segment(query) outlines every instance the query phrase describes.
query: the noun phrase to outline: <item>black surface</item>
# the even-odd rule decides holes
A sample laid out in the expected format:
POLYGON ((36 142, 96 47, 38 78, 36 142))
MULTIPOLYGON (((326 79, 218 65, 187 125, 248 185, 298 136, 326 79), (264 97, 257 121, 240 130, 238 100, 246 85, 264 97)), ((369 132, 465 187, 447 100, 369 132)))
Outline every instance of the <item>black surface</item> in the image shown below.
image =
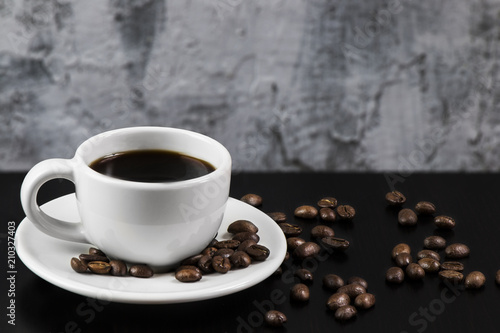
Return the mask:
MULTIPOLYGON (((438 213, 453 216, 457 222, 456 230, 438 233, 430 218, 420 219, 416 227, 400 227, 397 222, 397 210, 387 208, 384 197, 390 189, 384 174, 238 174, 232 177, 231 196, 237 198, 249 192, 260 194, 264 197, 263 212, 285 211, 290 221, 304 226, 303 238, 309 240, 312 226, 319 224, 319 220, 309 221, 293 219, 293 208, 303 204, 314 204, 323 196, 334 196, 341 202, 356 207, 357 215, 353 222, 336 222, 332 224, 338 236, 349 239, 352 245, 345 255, 322 254, 321 259, 307 261, 315 277, 311 290, 311 299, 305 304, 290 302, 289 290, 295 282, 287 275, 271 277, 256 286, 235 294, 201 302, 167 305, 136 305, 113 303, 106 304, 71 293, 50 284, 35 275, 17 259, 16 292, 16 331, 7 323, 8 287, 3 278, 0 289, 2 314, 0 332, 154 332, 158 331, 179 332, 249 332, 248 327, 260 332, 464 332, 498 332, 500 328, 500 288, 494 282, 494 274, 500 267, 500 204, 500 174, 457 174, 411 175, 396 187, 409 198, 405 207, 413 208, 419 200, 429 200, 436 204, 438 213), (462 242, 471 246, 471 256, 463 261, 467 272, 478 270, 483 272, 487 279, 485 287, 478 291, 448 289, 439 282, 437 276, 428 276, 421 282, 391 286, 385 283, 385 271, 393 265, 390 255, 392 247, 399 242, 406 242, 411 245, 413 255, 422 248, 423 238, 433 234, 442 234, 449 243, 462 242), (321 278, 328 273, 336 273, 345 279, 354 275, 364 277, 369 283, 368 291, 376 295, 377 302, 374 308, 360 313, 354 321, 342 324, 335 320, 324 304, 331 292, 322 289, 321 278), (288 322, 283 329, 273 329, 262 324, 262 312, 271 306, 288 315, 288 322)), ((0 266, 5 275, 7 271, 7 221, 19 223, 24 217, 19 201, 19 190, 24 174, 2 174, 0 183, 6 191, 1 209, 2 230, 0 266)), ((39 199, 41 203, 72 191, 72 184, 65 181, 52 181, 42 189, 39 199)), ((289 260, 286 265, 288 270, 300 266, 300 262, 289 260)))

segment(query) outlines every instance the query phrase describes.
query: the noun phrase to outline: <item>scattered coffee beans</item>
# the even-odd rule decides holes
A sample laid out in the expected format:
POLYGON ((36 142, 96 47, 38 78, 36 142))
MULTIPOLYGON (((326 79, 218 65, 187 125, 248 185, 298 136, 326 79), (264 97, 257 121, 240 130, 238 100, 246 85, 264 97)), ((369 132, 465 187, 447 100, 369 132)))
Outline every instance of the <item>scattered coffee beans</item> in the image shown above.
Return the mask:
POLYGON ((323 225, 318 225, 314 227, 313 227, 311 231, 311 236, 315 238, 333 237, 335 234, 334 230, 331 228, 327 226, 323 225))
POLYGON ((282 327, 284 323, 288 322, 287 321, 287 317, 282 312, 275 310, 269 310, 265 315, 264 319, 266 324, 273 327, 282 327))
POLYGON ((400 206, 406 202, 406 198, 401 192, 397 191, 394 191, 387 193, 385 197, 388 204, 394 206, 400 206))
POLYGON ((299 278, 302 282, 307 283, 309 283, 313 281, 313 275, 309 270, 305 269, 298 269, 295 273, 294 275, 299 278))
POLYGON ((229 258, 233 253, 234 255, 235 251, 236 250, 225 248, 217 250, 214 254, 213 257, 217 256, 221 256, 227 258, 229 258))
POLYGON ((419 214, 426 215, 431 215, 435 213, 436 212, 436 208, 434 204, 430 202, 426 201, 421 201, 417 203, 415 207, 415 211, 419 214))
POLYGON ((227 230, 229 233, 236 234, 243 232, 247 232, 256 233, 258 232, 258 227, 250 221, 246 220, 238 220, 233 222, 228 226, 227 230))
POLYGON ((365 293, 357 296, 354 301, 354 305, 358 308, 363 309, 368 309, 374 306, 375 302, 375 297, 373 294, 369 293, 365 293))
POLYGON ((416 213, 412 210, 408 208, 404 208, 399 211, 398 216, 398 221, 400 225, 405 226, 413 226, 417 224, 418 219, 416 213))
POLYGON ((454 219, 448 216, 440 215, 441 216, 436 216, 434 219, 434 223, 438 228, 443 229, 452 229, 454 228, 456 224, 454 219))
POLYGON ((252 240, 256 242, 257 243, 259 242, 260 238, 256 233, 252 232, 239 232, 232 237, 232 240, 236 240, 240 242, 240 243, 246 240, 252 240))
POLYGON ((249 246, 246 250, 246 253, 254 260, 258 261, 262 261, 266 260, 269 256, 270 254, 270 250, 266 247, 262 245, 257 244, 249 246))
POLYGON ((336 310, 335 314, 335 318, 340 321, 346 321, 351 319, 355 317, 357 313, 357 311, 355 307, 350 305, 346 305, 336 310))
POLYGON ((212 266, 215 271, 219 273, 225 274, 226 273, 231 269, 231 265, 230 260, 226 257, 224 257, 217 255, 212 258, 212 266))
POLYGON ((278 223, 285 222, 286 222, 287 218, 286 219, 286 214, 282 212, 270 212, 272 213, 268 213, 268 214, 274 221, 278 223))
POLYGON ((359 295, 367 292, 366 291, 366 290, 362 285, 355 283, 351 284, 349 284, 339 288, 337 291, 339 293, 346 293, 350 297, 353 299, 359 295))
POLYGON ((347 284, 354 284, 356 283, 360 285, 366 289, 368 288, 368 284, 366 280, 360 277, 354 276, 352 277, 351 277, 347 280, 347 284))
POLYGON ((352 206, 348 205, 339 205, 337 208, 337 214, 340 219, 345 220, 352 220, 355 216, 356 212, 354 208, 352 206))
POLYGON ((291 289, 290 295, 293 300, 302 301, 308 301, 310 296, 310 292, 308 286, 302 283, 298 283, 300 284, 295 284, 291 289))
POLYGON ((446 241, 443 237, 439 236, 429 236, 424 239, 424 247, 431 250, 437 250, 444 249, 446 246, 446 241))
POLYGON ((242 242, 241 242, 237 249, 237 251, 246 251, 246 250, 249 246, 257 244, 254 240, 247 240, 242 242))
POLYGON ((152 269, 148 265, 142 264, 138 264, 130 267, 129 272, 130 275, 141 278, 148 278, 152 277, 154 273, 152 269))
POLYGON ((409 264, 413 262, 412 256, 408 253, 399 253, 394 260, 397 266, 400 267, 404 268, 408 266, 409 264))
POLYGON ((287 247, 288 251, 293 251, 300 245, 306 242, 305 241, 305 240, 299 237, 289 237, 291 238, 287 238, 287 247))
POLYGON ((197 267, 204 273, 210 273, 214 271, 212 265, 212 256, 208 255, 203 255, 199 260, 197 264, 197 267))
POLYGON ((486 279, 483 273, 478 271, 473 271, 466 276, 464 284, 467 289, 478 289, 484 286, 486 279))
POLYGON ((401 244, 397 244, 392 250, 391 255, 392 253, 392 258, 395 259, 398 254, 405 253, 410 254, 411 252, 410 246, 408 244, 404 243, 399 243, 401 244))
POLYGON ((301 234, 302 233, 302 229, 300 226, 288 223, 279 223, 278 225, 282 230, 286 238, 287 237, 295 237, 301 234))
POLYGON ((109 262, 109 260, 107 257, 99 255, 93 254, 80 254, 79 259, 84 262, 88 263, 92 261, 96 261, 109 262))
POLYGON ((446 247, 445 251, 446 257, 453 259, 460 259, 468 257, 470 253, 470 250, 468 246, 464 244, 460 243, 455 243, 446 247))
POLYGON ((217 249, 227 248, 232 249, 237 249, 241 243, 240 241, 236 240, 223 240, 215 243, 214 246, 217 249))
POLYGON ((328 274, 323 277, 322 283, 323 281, 323 286, 328 289, 333 291, 337 291, 337 289, 341 287, 345 284, 343 279, 339 276, 334 274, 328 274))
POLYGON ((307 219, 311 219, 315 218, 318 214, 318 210, 314 207, 309 205, 302 205, 304 206, 297 207, 294 212, 294 215, 297 217, 307 219))
POLYGON ((464 270, 464 266, 462 263, 455 261, 446 261, 448 262, 443 262, 441 265, 441 269, 446 270, 451 270, 458 271, 460 272, 464 270))
POLYGON ((345 293, 335 293, 328 298, 326 305, 329 309, 335 311, 340 308, 342 307, 350 304, 350 297, 345 293))
POLYGON ((96 247, 91 247, 89 250, 89 254, 91 255, 95 255, 103 257, 107 257, 105 253, 99 249, 95 248, 96 247))
POLYGON ((127 273, 127 267, 125 263, 121 260, 111 260, 109 263, 111 267, 110 272, 111 275, 116 276, 125 276, 127 273))
POLYGON ((407 275, 409 279, 414 280, 420 280, 424 278, 425 276, 425 272, 423 268, 418 264, 414 263, 410 263, 406 268, 406 277, 407 275))
POLYGON ((321 243, 327 247, 337 250, 342 251, 344 251, 348 249, 350 245, 349 241, 345 239, 334 237, 325 237, 320 239, 321 243))
POLYGON ((88 267, 91 272, 97 274, 107 274, 109 273, 111 269, 111 265, 107 262, 101 261, 92 261, 88 263, 88 267))
POLYGON ((75 272, 81 273, 86 272, 88 268, 88 264, 85 263, 80 260, 81 259, 76 258, 72 258, 71 261, 71 266, 75 272))
POLYGON ((403 282, 404 280, 404 271, 399 267, 392 267, 388 269, 386 273, 386 278, 387 282, 392 283, 399 284, 403 282))
POLYGON ((336 220, 336 216, 335 211, 331 208, 321 208, 319 212, 320 218, 324 221, 329 222, 333 222, 336 220))
POLYGON ((429 258, 423 258, 419 260, 418 263, 423 269, 426 273, 433 273, 438 272, 440 268, 440 264, 437 260, 429 258))
POLYGON ((262 201, 263 201, 262 197, 256 194, 251 194, 251 193, 243 196, 240 200, 246 203, 255 207, 262 205, 262 201))
POLYGON ((177 269, 175 273, 175 277, 178 281, 183 282, 195 282, 201 280, 202 276, 201 272, 197 267, 193 266, 182 266, 177 269))
POLYGON ((252 260, 250 256, 244 251, 235 251, 229 258, 233 267, 238 268, 245 268, 249 266, 252 262, 252 260))
POLYGON ((423 258, 431 258, 435 260, 440 261, 440 256, 437 252, 430 250, 422 250, 417 253, 417 260, 419 260, 423 258))
POLYGON ((306 258, 313 257, 319 253, 321 249, 319 245, 313 242, 305 242, 297 247, 292 254, 296 257, 300 259, 304 259, 306 258))
POLYGON ((450 270, 443 270, 438 273, 439 277, 441 280, 445 280, 455 284, 461 283, 464 277, 462 273, 456 271, 450 270))

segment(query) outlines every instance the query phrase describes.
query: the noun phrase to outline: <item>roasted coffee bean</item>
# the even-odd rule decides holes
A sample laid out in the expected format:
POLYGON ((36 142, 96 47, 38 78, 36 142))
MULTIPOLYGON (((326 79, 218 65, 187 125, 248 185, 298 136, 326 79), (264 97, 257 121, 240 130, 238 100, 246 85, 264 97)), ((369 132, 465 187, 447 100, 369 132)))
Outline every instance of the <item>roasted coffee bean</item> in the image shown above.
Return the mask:
POLYGON ((283 324, 287 322, 287 317, 282 312, 275 310, 271 310, 265 313, 264 320, 267 325, 274 327, 279 327, 283 326, 283 324))
POLYGON ((439 236, 429 236, 424 239, 424 247, 428 249, 434 250, 438 250, 443 249, 446 247, 446 241, 443 237, 439 236))
POLYGON ((412 263, 407 266, 405 271, 408 278, 412 280, 420 280, 424 278, 425 276, 425 270, 419 265, 415 263, 412 263))
POLYGON ((191 257, 184 259, 181 263, 181 265, 194 265, 196 266, 199 260, 203 255, 204 254, 198 254, 191 257))
POLYGON ((337 199, 332 197, 324 197, 318 201, 317 205, 322 208, 335 208, 337 205, 337 199))
POLYGON ((412 210, 408 208, 404 208, 399 211, 398 216, 398 223, 403 226, 413 226, 417 224, 418 219, 416 213, 412 210))
MULTIPOLYGON (((206 246, 209 247, 214 247, 214 245, 219 241, 215 238, 206 246)), ((217 234, 216 235, 217 237, 217 234)))
POLYGON ((350 277, 347 281, 347 285, 356 283, 362 286, 366 289, 368 288, 368 284, 366 280, 360 277, 354 276, 352 277, 350 277))
POLYGON ((423 258, 418 261, 418 264, 423 268, 426 273, 433 273, 438 272, 440 268, 440 264, 439 261, 436 260, 431 258, 423 258))
POLYGON ((209 248, 205 248, 201 253, 203 255, 210 255, 208 256, 213 257, 216 252, 217 252, 218 248, 214 247, 207 247, 209 248))
POLYGON ((458 271, 460 272, 464 270, 464 266, 462 263, 455 261, 446 261, 441 264, 441 269, 446 270, 451 270, 458 271))
POLYGON ((287 245, 288 251, 293 251, 300 245, 306 242, 305 241, 305 240, 301 238, 297 237, 289 237, 291 238, 287 238, 287 245))
POLYGON ((449 270, 443 270, 438 273, 441 280, 445 280, 451 282, 455 284, 461 283, 464 277, 463 274, 457 271, 449 270))
POLYGON ((468 257, 470 253, 470 250, 468 246, 464 244, 460 243, 455 243, 446 247, 445 252, 447 258, 456 259, 460 259, 468 257))
POLYGON ((89 254, 91 255, 95 255, 103 257, 107 257, 105 253, 99 249, 98 249, 94 247, 90 247, 89 250, 89 254))
POLYGON ((329 309, 335 311, 340 308, 342 307, 350 304, 350 297, 345 293, 335 293, 328 298, 326 305, 329 309))
POLYGON ((297 247, 292 254, 296 257, 302 259, 306 258, 313 257, 319 253, 321 249, 319 245, 313 242, 305 242, 297 247))
POLYGON ((452 229, 455 227, 456 223, 454 219, 448 216, 440 215, 441 216, 436 216, 434 219, 434 223, 438 228, 443 229, 452 229))
POLYGON ((406 253, 410 254, 411 252, 410 246, 408 244, 404 243, 399 243, 401 244, 397 244, 392 250, 391 255, 392 253, 392 257, 394 260, 396 256, 401 253, 406 253))
POLYGON ((297 269, 299 270, 295 271, 294 275, 299 278, 302 282, 306 283, 314 281, 313 280, 313 275, 309 270, 305 269, 297 269))
POLYGON ((237 251, 246 251, 247 248, 252 245, 257 244, 254 240, 247 240, 242 242, 241 242, 237 249, 237 251))
POLYGON ((301 218, 310 219, 314 218, 318 215, 318 211, 315 207, 308 205, 302 205, 304 206, 297 207, 294 212, 294 215, 297 217, 301 218))
POLYGON ((80 259, 73 257, 71 260, 71 266, 73 270, 79 273, 81 273, 86 272, 88 268, 88 264, 81 261, 80 259))
POLYGON ((259 242, 260 238, 256 233, 252 232, 241 232, 236 234, 231 238, 234 240, 236 240, 240 242, 240 243, 246 240, 253 240, 257 243, 259 242))
POLYGON ((385 197, 388 204, 394 206, 400 206, 406 202, 406 198, 401 192, 397 191, 394 191, 387 193, 385 197))
POLYGON ((431 215, 435 213, 436 212, 436 208, 434 204, 430 202, 426 201, 421 201, 417 203, 415 207, 415 211, 419 214, 426 215, 431 215))
POLYGON ((404 268, 408 266, 409 264, 413 262, 412 256, 408 253, 401 253, 397 255, 395 259, 394 259, 397 266, 400 267, 404 268))
POLYGON ((322 283, 323 282, 324 287, 330 290, 335 291, 339 288, 344 286, 345 285, 344 281, 340 276, 333 274, 328 274, 323 277, 322 283))
POLYGON ((481 272, 477 271, 473 271, 466 276, 464 284, 467 289, 478 289, 484 286, 486 279, 485 275, 481 272))
POLYGON ((215 244, 215 248, 220 249, 224 248, 237 249, 241 242, 237 240, 222 240, 224 241, 219 241, 215 244))
POLYGON ((216 272, 224 274, 228 272, 231 268, 231 264, 229 259, 225 257, 215 255, 212 259, 212 266, 213 268, 216 272))
POLYGON ((80 260, 88 263, 92 261, 96 261, 107 262, 109 263, 109 258, 103 256, 91 254, 80 254, 79 257, 80 260))
POLYGON ((349 241, 345 239, 334 237, 325 237, 320 240, 322 244, 330 248, 341 251, 344 251, 348 249, 350 245, 349 241))
POLYGON ((352 206, 348 205, 341 205, 337 207, 337 214, 340 219, 345 220, 352 220, 355 216, 356 212, 354 208, 352 206))
POLYGON ((495 278, 496 283, 499 285, 500 285, 500 271, 499 269, 496 273, 495 278))
POLYGON ((392 267, 388 269, 386 273, 386 280, 391 283, 401 284, 404 280, 404 271, 399 267, 392 267))
POLYGON ((357 296, 354 301, 354 306, 355 304, 356 308, 363 309, 368 309, 374 306, 375 302, 375 297, 373 294, 369 293, 365 293, 357 296))
POLYGON ((175 277, 178 281, 183 282, 195 282, 201 280, 202 276, 201 272, 197 267, 193 266, 183 266, 178 269, 177 269, 175 273, 175 277))
POLYGON ((251 264, 252 260, 251 258, 246 252, 242 251, 236 251, 229 258, 233 267, 238 268, 245 268, 249 266, 251 264))
POLYGON ((182 265, 178 267, 177 267, 175 271, 176 272, 180 271, 184 269, 193 269, 200 273, 201 274, 202 272, 200 268, 199 270, 199 267, 192 265, 182 265))
POLYGON ((212 265, 212 256, 208 255, 203 255, 199 260, 197 264, 197 267, 200 268, 203 273, 210 273, 214 271, 212 265))
POLYGON ((111 268, 110 264, 108 262, 100 261, 92 261, 88 263, 88 267, 91 272, 97 274, 107 274, 110 272, 111 268))
POLYGON ((262 261, 266 260, 269 256, 270 254, 270 250, 266 247, 262 245, 257 244, 249 246, 246 250, 247 254, 254 260, 258 261, 262 261))
POLYGON ((340 321, 346 321, 351 319, 355 317, 357 313, 357 311, 355 307, 350 305, 346 305, 336 310, 335 314, 335 318, 340 321))
POLYGON ((248 232, 257 233, 259 229, 258 228, 257 226, 250 221, 246 220, 237 220, 233 222, 228 226, 227 230, 229 233, 236 234, 242 232, 248 232))
POLYGON ((243 196, 240 200, 252 206, 257 207, 261 205, 263 200, 262 197, 256 194, 251 194, 251 193, 243 196))
POLYGON ((225 248, 217 250, 214 254, 214 258, 216 256, 221 256, 227 258, 229 258, 233 253, 234 255, 235 251, 236 250, 225 248))
POLYGON ((362 285, 355 283, 351 284, 348 284, 341 287, 336 291, 339 293, 346 293, 351 299, 355 299, 359 294, 366 293, 366 290, 362 285))
POLYGON ((431 258, 435 260, 440 261, 440 256, 437 252, 430 250, 422 250, 417 253, 417 260, 419 260, 423 258, 431 258))
POLYGON ((330 208, 321 208, 319 212, 320 217, 323 221, 330 222, 334 222, 336 219, 336 214, 334 210, 330 208))
POLYGON ((111 260, 109 263, 111 267, 110 272, 111 275, 116 276, 123 276, 127 275, 127 266, 124 261, 120 260, 111 260))
POLYGON ((286 214, 282 212, 270 212, 272 213, 267 213, 275 222, 279 223, 286 222, 287 218, 286 219, 286 214))
POLYGON ((298 283, 300 284, 295 284, 291 289, 290 295, 293 300, 302 301, 308 301, 310 296, 310 292, 308 286, 302 283, 298 283))
POLYGON ((311 236, 315 238, 333 237, 335 234, 335 233, 333 229, 325 225, 315 225, 311 230, 311 236))
POLYGON ((292 224, 286 223, 278 223, 279 227, 281 228, 283 232, 286 237, 295 237, 301 234, 302 233, 302 229, 300 226, 292 224))
POLYGON ((149 278, 153 276, 154 274, 152 268, 147 265, 143 264, 138 264, 130 267, 129 272, 129 274, 135 277, 144 278, 149 278))

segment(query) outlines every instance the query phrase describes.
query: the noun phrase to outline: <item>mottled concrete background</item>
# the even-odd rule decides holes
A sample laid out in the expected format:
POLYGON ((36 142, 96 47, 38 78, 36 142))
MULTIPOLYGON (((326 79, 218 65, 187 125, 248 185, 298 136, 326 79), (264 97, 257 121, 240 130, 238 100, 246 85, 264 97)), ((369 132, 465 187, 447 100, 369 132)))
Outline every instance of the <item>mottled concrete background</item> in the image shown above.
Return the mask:
POLYGON ((500 167, 500 95, 496 83, 500 75, 500 2, 496 0, 337 0, 167 0, 161 1, 139 0, 0 0, 0 170, 26 170, 40 160, 53 157, 71 157, 76 147, 88 137, 109 129, 139 125, 173 126, 202 132, 219 140, 231 151, 236 170, 356 170, 437 170, 498 171, 500 167))

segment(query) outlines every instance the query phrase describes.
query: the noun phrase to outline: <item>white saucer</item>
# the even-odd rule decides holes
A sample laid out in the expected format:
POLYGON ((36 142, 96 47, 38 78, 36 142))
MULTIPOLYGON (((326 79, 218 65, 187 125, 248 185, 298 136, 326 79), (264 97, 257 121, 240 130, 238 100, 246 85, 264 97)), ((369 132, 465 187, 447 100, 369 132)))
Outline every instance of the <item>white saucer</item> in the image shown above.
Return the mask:
MULTIPOLYGON (((223 221, 217 239, 229 239, 230 235, 226 232, 228 224, 239 219, 251 220, 259 229, 260 243, 270 249, 270 256, 266 261, 254 263, 247 268, 232 270, 225 274, 216 273, 204 276, 200 281, 193 283, 182 283, 176 280, 173 273, 155 274, 152 278, 146 279, 131 277, 118 277, 76 273, 70 266, 70 259, 88 251, 89 245, 63 241, 49 236, 39 231, 26 217, 17 228, 15 243, 18 255, 27 267, 40 277, 57 286, 72 292, 90 297, 114 302, 152 304, 189 302, 213 298, 237 292, 255 285, 270 276, 281 264, 286 253, 286 241, 282 231, 272 219, 260 210, 233 198, 229 198, 223 221)), ((42 206, 43 210, 52 216, 69 221, 79 221, 74 193, 55 199, 42 206)))

